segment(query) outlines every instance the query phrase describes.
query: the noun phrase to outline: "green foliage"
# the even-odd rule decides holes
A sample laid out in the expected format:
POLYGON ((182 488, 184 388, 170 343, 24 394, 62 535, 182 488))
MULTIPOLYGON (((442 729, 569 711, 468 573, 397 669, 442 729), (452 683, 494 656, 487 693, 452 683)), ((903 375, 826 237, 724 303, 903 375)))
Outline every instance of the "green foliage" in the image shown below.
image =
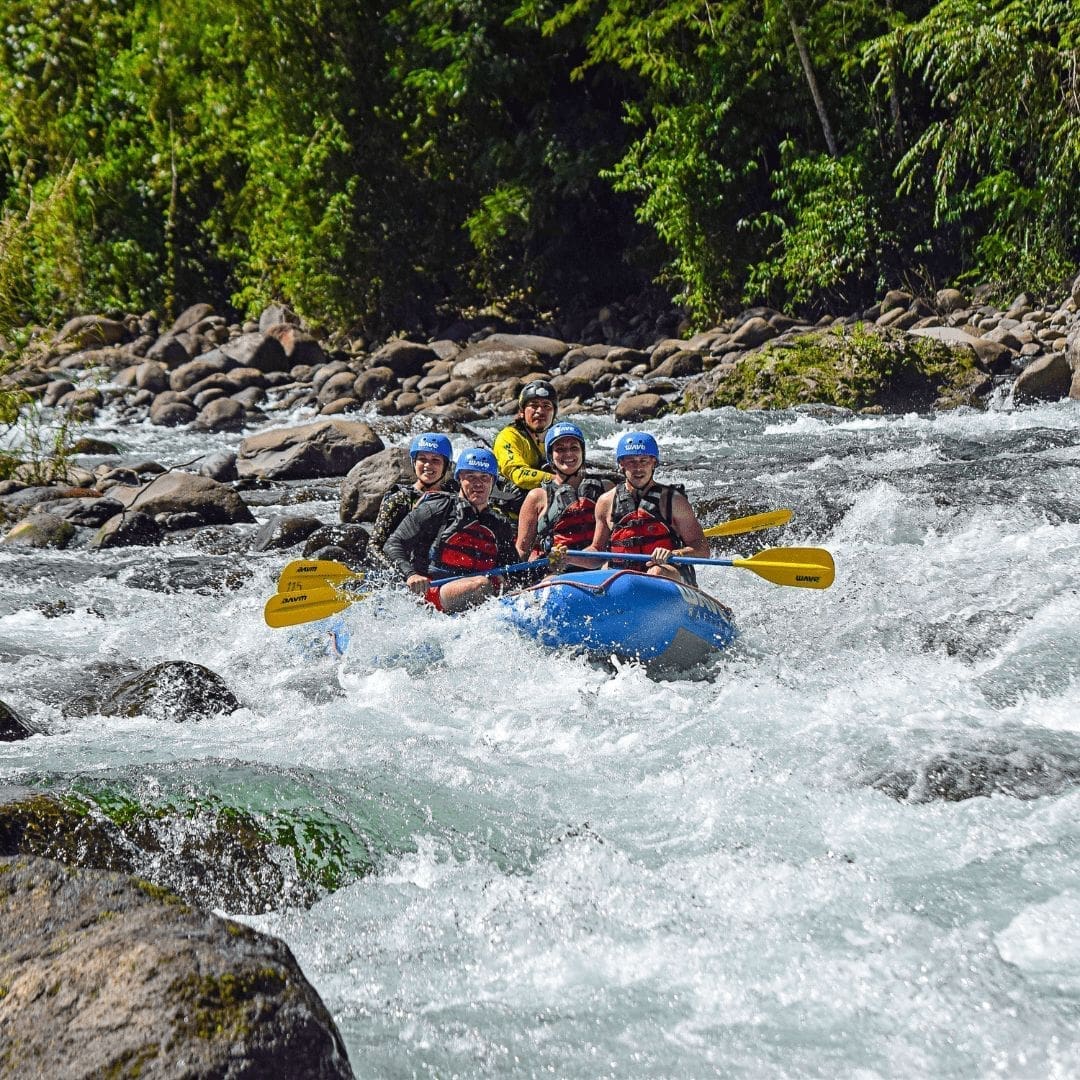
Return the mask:
POLYGON ((957 237, 967 277, 986 276, 1000 283, 1004 291, 1021 287, 1038 292, 1056 284, 1075 268, 1080 231, 1080 100, 1077 96, 1076 73, 1080 58, 1080 8, 1070 0, 1036 0, 1030 4, 1006 0, 940 0, 919 23, 900 27, 868 48, 868 56, 880 56, 889 49, 899 56, 908 75, 924 79, 934 107, 898 168, 902 192, 931 191, 934 226, 949 230, 957 237))
POLYGON ((1080 61, 1080 10, 1069 0, 664 0, 379 0, 365 5, 296 0, 0 0, 0 332, 89 310, 174 310, 198 299, 250 314, 270 300, 289 302, 315 325, 377 333, 425 325, 434 311, 517 296, 537 307, 573 308, 622 298, 655 280, 703 324, 750 298, 765 297, 778 306, 858 303, 908 270, 938 281, 991 276, 1004 288, 1046 289, 1074 271, 1080 252, 1080 115, 1074 74, 1080 61))
POLYGON ((749 269, 745 292, 747 301, 784 299, 803 306, 816 297, 826 297, 831 305, 848 305, 858 297, 858 291, 868 277, 872 279, 884 260, 887 234, 881 223, 882 215, 872 199, 861 163, 851 155, 837 159, 821 155, 794 157, 773 175, 773 195, 781 212, 763 214, 747 225, 761 229, 771 228, 778 237, 766 258, 749 269))

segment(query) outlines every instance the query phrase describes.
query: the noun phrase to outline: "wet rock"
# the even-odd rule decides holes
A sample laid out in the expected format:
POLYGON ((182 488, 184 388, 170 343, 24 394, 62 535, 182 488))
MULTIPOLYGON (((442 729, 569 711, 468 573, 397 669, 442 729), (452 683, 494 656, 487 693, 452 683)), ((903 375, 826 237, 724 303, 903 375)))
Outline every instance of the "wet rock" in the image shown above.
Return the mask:
POLYGON ((261 526, 252 541, 251 550, 257 552, 286 549, 304 541, 313 533, 321 527, 322 523, 316 518, 308 516, 287 516, 275 515, 261 526))
POLYGON ((410 484, 416 479, 407 449, 392 447, 380 451, 361 461, 350 470, 342 481, 339 510, 339 517, 342 522, 369 522, 374 521, 383 497, 395 484, 410 484))
POLYGON ((667 409, 667 402, 658 394, 649 392, 643 393, 630 394, 620 399, 615 408, 615 416, 616 420, 634 422, 659 416, 667 409))
POLYGON ((232 713, 241 707, 241 703, 218 675, 204 666, 187 661, 166 661, 134 675, 128 676, 110 686, 96 687, 73 699, 64 706, 65 715, 76 716, 97 713, 106 716, 146 716, 156 720, 178 722, 197 721, 232 713))
POLYGON ((1020 373, 1013 386, 1012 396, 1014 403, 1019 404, 1040 401, 1057 401, 1069 396, 1073 378, 1073 373, 1066 356, 1059 352, 1033 361, 1020 373))
POLYGON ((202 406, 193 424, 193 429, 212 432, 223 431, 240 431, 246 423, 246 410, 240 402, 228 397, 218 397, 202 406))
POLYGON ((180 513, 197 513, 203 524, 223 524, 250 523, 255 520, 245 503, 233 489, 208 477, 186 472, 173 471, 158 475, 148 483, 138 488, 119 486, 110 489, 110 496, 119 501, 128 509, 152 515, 180 513))
POLYGON ((0 742, 9 742, 20 741, 37 733, 36 729, 12 707, 0 699, 0 742))
POLYGON ((104 549, 135 546, 157 546, 163 538, 163 530, 152 515, 138 511, 125 511, 108 519, 96 533, 89 546, 94 549, 104 549))
POLYGON ((39 508, 43 512, 50 513, 81 527, 97 528, 124 508, 117 500, 106 497, 80 497, 42 503, 39 508))
POLYGON ((191 423, 198 416, 198 411, 193 404, 187 401, 175 399, 166 399, 165 393, 156 397, 149 411, 149 419, 153 424, 163 427, 178 427, 191 423))
POLYGON ((317 477, 344 476, 359 462, 384 448, 382 441, 367 424, 355 421, 326 420, 298 427, 272 430, 245 438, 238 449, 237 470, 240 477, 281 480, 290 479, 312 479, 317 477))
POLYGON ((77 455, 109 456, 118 455, 120 451, 116 444, 102 439, 84 436, 75 440, 71 447, 71 453, 77 455))
POLYGON ((219 451, 207 455, 194 463, 191 467, 197 475, 205 476, 222 483, 227 483, 237 479, 236 462, 237 454, 232 451, 219 451))
POLYGON ((0 877, 0 983, 5 991, 0 1030, 6 1072, 12 1075, 177 1077, 180 1060, 186 1077, 228 1077, 232 1080, 335 1080, 352 1076, 343 1043, 331 1017, 283 942, 212 914, 188 907, 170 894, 137 879, 101 871, 75 870, 47 860, 23 857, 5 860, 0 877))
POLYGON ((1004 795, 1024 800, 1059 794, 1080 784, 1080 746, 1075 739, 1047 740, 1049 745, 1032 744, 1031 740, 1018 737, 1014 743, 998 741, 983 747, 960 747, 934 754, 913 766, 885 770, 869 779, 870 786, 894 798, 914 803, 963 801, 971 798, 1004 795))
POLYGON ((355 524, 323 525, 309 536, 302 551, 302 557, 306 559, 329 559, 343 562, 354 568, 362 567, 366 559, 370 537, 368 532, 362 526, 355 524))
POLYGON ((10 546, 37 548, 66 548, 76 536, 76 528, 73 524, 57 514, 42 512, 33 512, 18 522, 0 539, 0 543, 10 546))

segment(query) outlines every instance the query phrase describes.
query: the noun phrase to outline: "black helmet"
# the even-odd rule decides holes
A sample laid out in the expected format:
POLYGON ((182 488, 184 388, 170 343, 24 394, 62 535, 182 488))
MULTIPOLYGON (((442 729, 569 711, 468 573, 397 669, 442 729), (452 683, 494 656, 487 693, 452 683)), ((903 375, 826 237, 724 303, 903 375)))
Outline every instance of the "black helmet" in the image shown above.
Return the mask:
POLYGON ((537 399, 550 401, 557 410, 558 395, 551 383, 545 380, 536 380, 528 383, 521 389, 518 400, 518 409, 522 410, 528 401, 537 399))

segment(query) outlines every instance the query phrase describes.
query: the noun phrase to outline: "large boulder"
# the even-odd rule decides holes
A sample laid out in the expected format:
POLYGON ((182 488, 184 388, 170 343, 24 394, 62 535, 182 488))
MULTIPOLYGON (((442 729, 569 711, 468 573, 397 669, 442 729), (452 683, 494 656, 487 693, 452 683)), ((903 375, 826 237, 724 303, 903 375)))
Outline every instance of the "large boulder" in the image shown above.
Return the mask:
POLYGON ((232 713, 242 706, 239 700, 219 675, 204 666, 189 661, 178 660, 161 662, 146 670, 124 677, 114 684, 103 686, 97 685, 64 705, 66 715, 85 715, 95 712, 102 715, 132 717, 144 715, 156 720, 177 722, 196 721, 232 713))
POLYGON ((292 365, 280 340, 273 335, 254 332, 243 335, 221 346, 221 352, 238 366, 257 368, 262 373, 288 372, 292 365))
POLYGON ((383 450, 362 461, 352 468, 342 481, 339 514, 341 521, 347 523, 375 521, 383 496, 396 484, 414 482, 415 476, 408 450, 398 447, 392 447, 383 450))
POLYGON ((86 315, 75 317, 67 321, 57 334, 53 345, 63 345, 83 349, 114 345, 125 340, 128 335, 127 329, 123 323, 100 315, 86 315))
POLYGON ((467 349, 465 356, 454 363, 451 372, 452 378, 466 380, 477 383, 522 376, 544 370, 537 353, 529 349, 482 344, 467 349))
POLYGON ((238 477, 280 480, 344 476, 359 462, 383 449, 384 444, 367 423, 334 419, 290 428, 274 429, 251 436, 241 441, 236 464, 238 477))
POLYGON ((0 1020, 0 1058, 6 1076, 139 1076, 144 1080, 180 1076, 237 1080, 339 1080, 353 1076, 343 1042, 331 1016, 283 942, 217 915, 189 907, 171 894, 138 879, 102 871, 73 869, 52 861, 22 856, 0 860, 0 984, 4 991, 0 1020))
POLYGON ((371 366, 390 368, 396 378, 405 378, 420 374, 426 365, 439 359, 438 353, 429 346, 404 339, 395 339, 385 344, 374 353, 371 359, 371 366))
POLYGON ((848 408, 904 412, 969 405, 978 407, 992 388, 992 380, 970 346, 913 335, 895 328, 861 324, 850 326, 838 324, 816 331, 771 341, 757 351, 742 354, 736 365, 720 364, 691 381, 685 390, 683 410, 728 406, 753 409, 779 409, 801 404, 825 404, 848 408))
POLYGON ((232 488, 208 477, 180 471, 173 471, 157 475, 148 483, 139 487, 118 486, 110 489, 109 495, 129 510, 133 509, 152 516, 180 514, 197 514, 204 524, 252 523, 255 519, 245 503, 232 488))
POLYGON ((1019 404, 1040 401, 1056 401, 1069 397, 1074 374, 1064 353, 1055 353, 1033 361, 1018 376, 1013 387, 1013 402, 1019 404))

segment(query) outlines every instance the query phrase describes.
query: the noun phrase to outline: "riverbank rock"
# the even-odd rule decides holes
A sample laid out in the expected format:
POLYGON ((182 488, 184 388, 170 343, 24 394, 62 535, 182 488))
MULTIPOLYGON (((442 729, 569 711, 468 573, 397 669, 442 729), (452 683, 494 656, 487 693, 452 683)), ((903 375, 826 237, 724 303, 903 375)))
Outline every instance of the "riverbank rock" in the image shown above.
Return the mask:
POLYGON ((385 448, 383 442, 368 424, 356 421, 326 420, 297 427, 273 429, 244 439, 240 445, 235 466, 240 479, 249 478, 281 480, 344 476, 360 461, 385 448))
POLYGON ((777 338, 758 350, 741 355, 734 363, 721 364, 687 385, 682 404, 682 411, 724 406, 752 409, 779 409, 801 404, 822 403, 846 408, 899 412, 979 404, 992 387, 992 380, 971 348, 907 334, 894 328, 854 324, 777 338))
POLYGON ((110 489, 110 497, 120 502, 126 510, 134 510, 150 515, 164 528, 173 527, 172 516, 181 516, 181 520, 174 524, 178 527, 189 527, 193 524, 221 524, 252 523, 255 519, 237 492, 227 485, 198 474, 178 471, 160 473, 147 483, 139 487, 116 486, 110 489), (198 520, 186 520, 190 517, 198 520))
POLYGON ((190 907, 149 883, 113 873, 72 869, 48 860, 22 857, 0 860, 0 1071, 9 1076, 229 1077, 233 1080, 342 1080, 354 1076, 334 1021, 283 942, 231 921, 190 907))

